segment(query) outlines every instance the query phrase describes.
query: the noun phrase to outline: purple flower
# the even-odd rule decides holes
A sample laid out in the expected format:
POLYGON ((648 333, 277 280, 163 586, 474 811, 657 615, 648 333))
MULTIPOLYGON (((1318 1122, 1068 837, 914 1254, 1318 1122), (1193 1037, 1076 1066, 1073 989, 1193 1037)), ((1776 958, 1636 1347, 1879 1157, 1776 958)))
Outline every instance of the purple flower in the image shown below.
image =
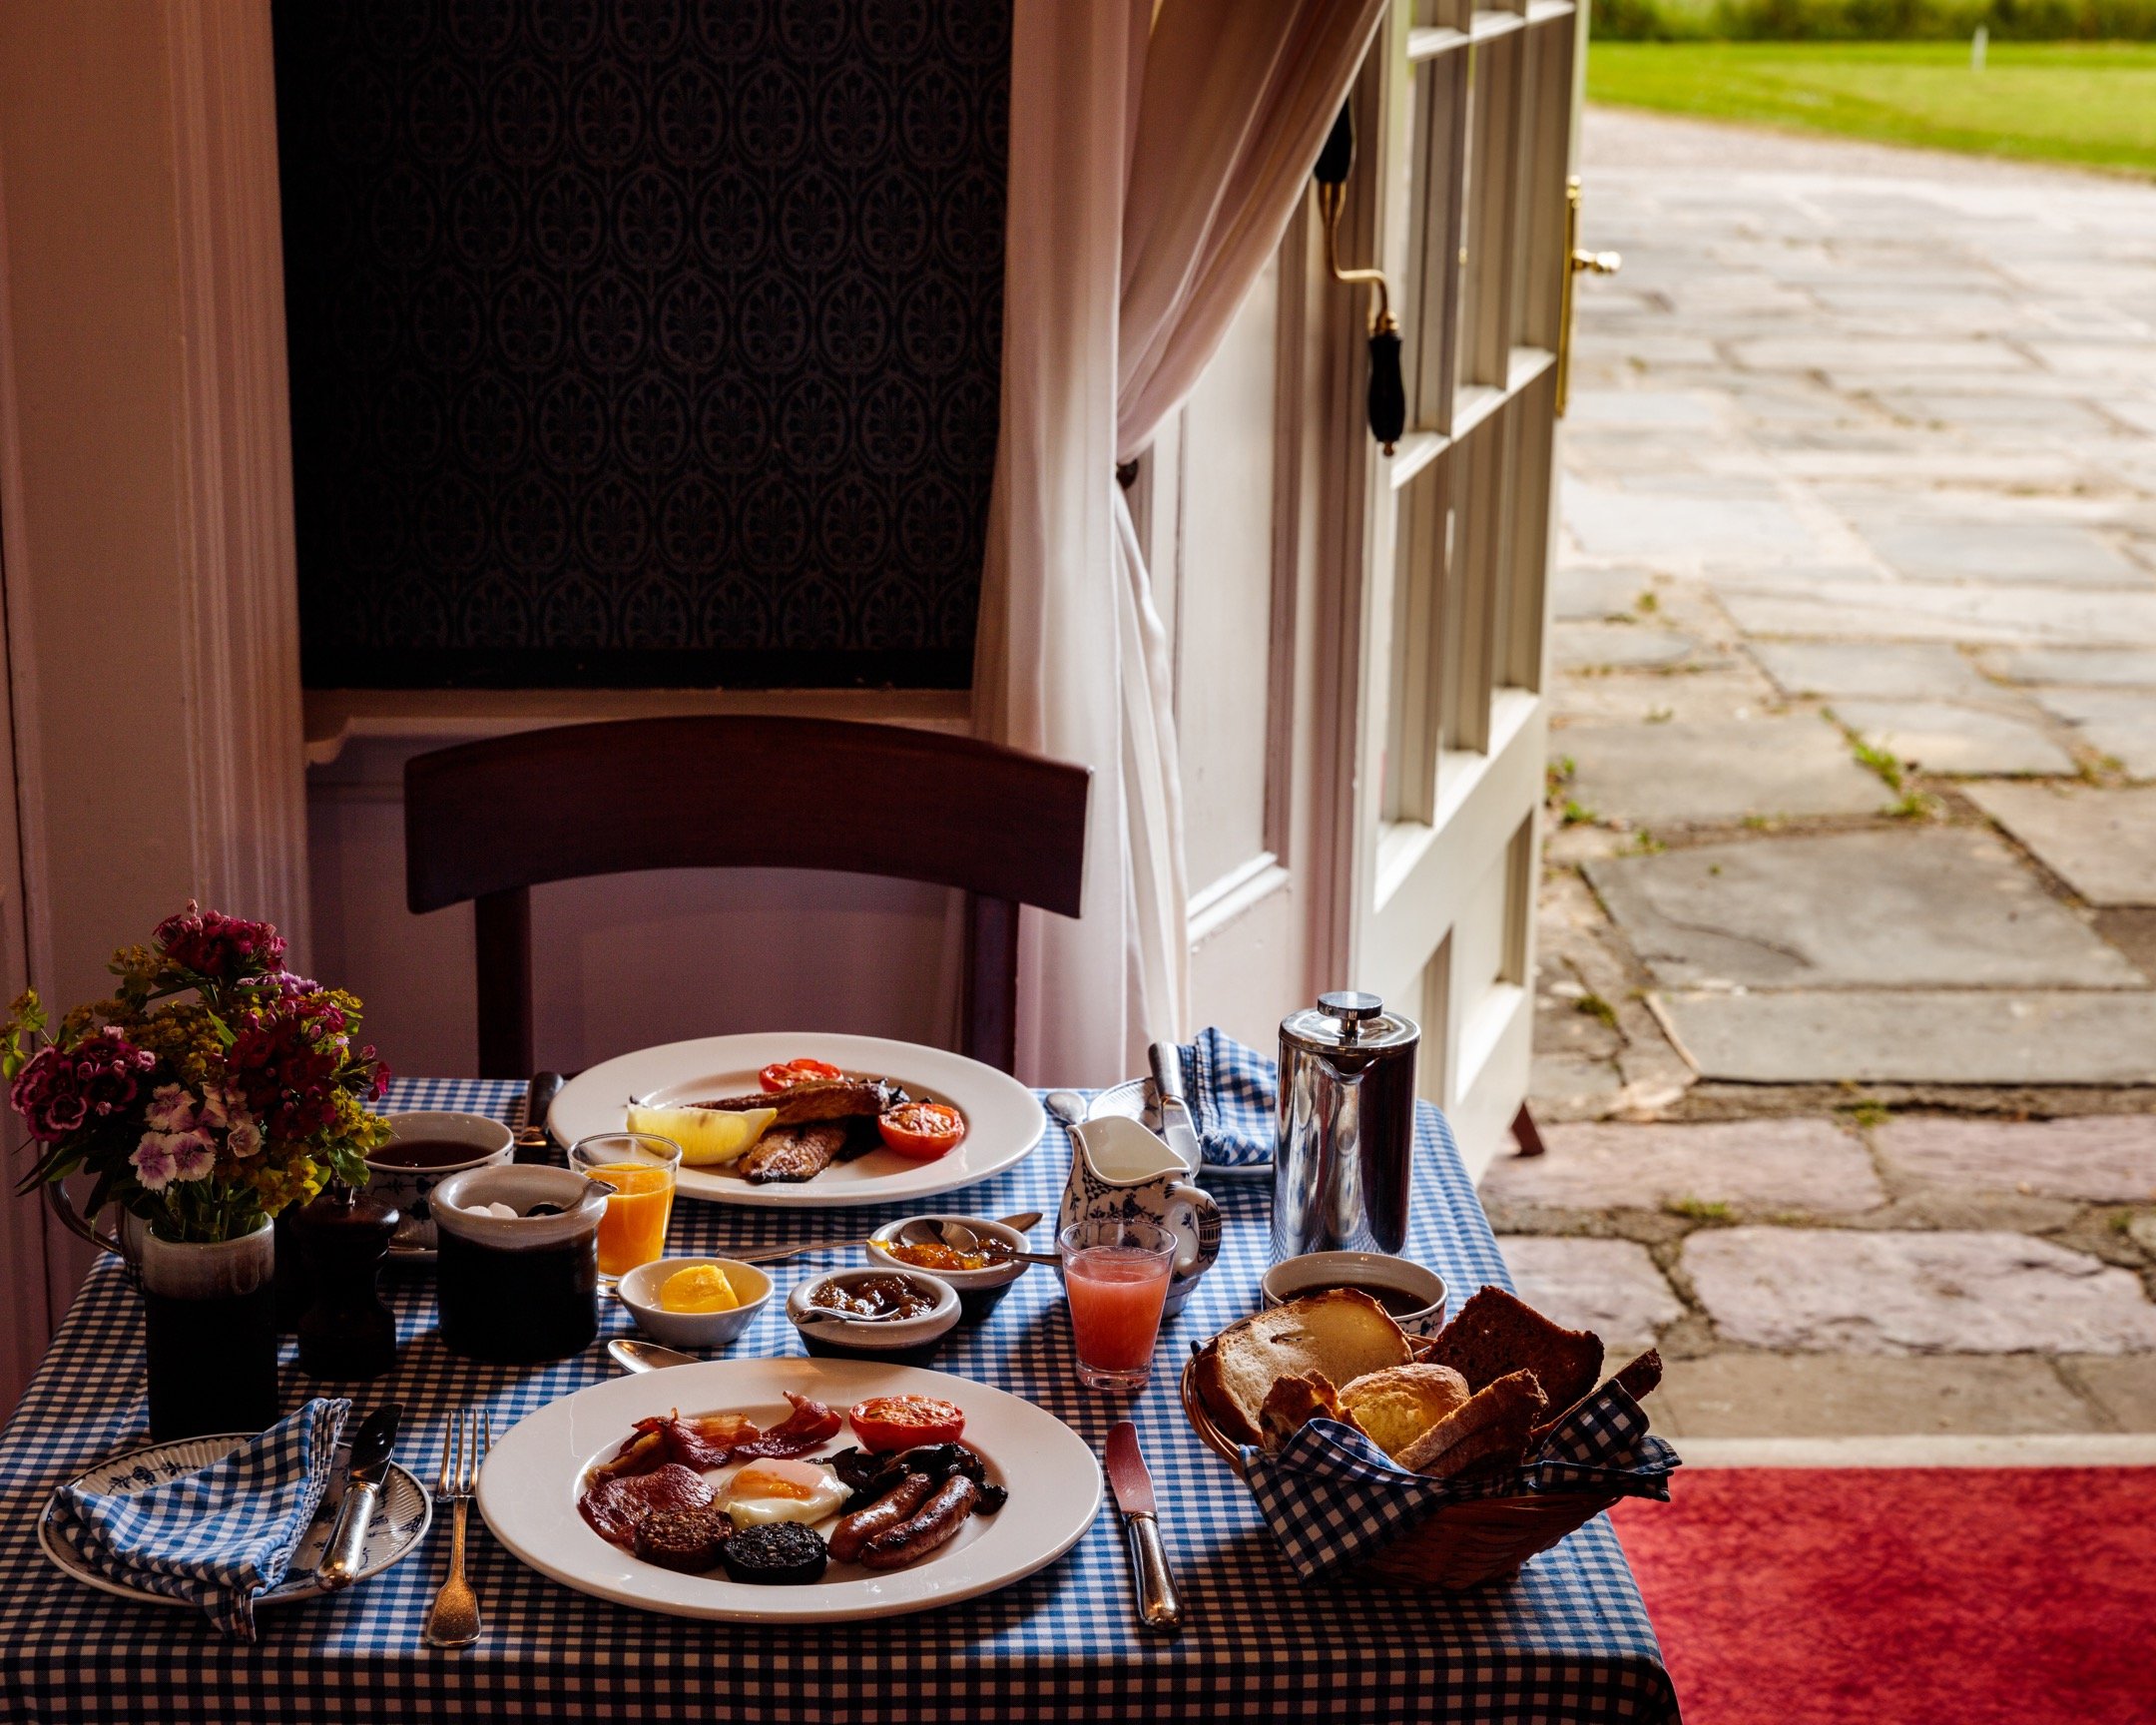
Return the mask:
POLYGON ((238 1113, 232 1120, 227 1130, 227 1144, 235 1157, 243 1160, 258 1154, 263 1147, 264 1139, 261 1127, 255 1120, 243 1113, 238 1113))
POLYGON ((195 1126, 197 1116, 193 1097, 182 1086, 169 1084, 157 1087, 146 1111, 146 1123, 153 1130, 170 1133, 186 1132, 195 1126))
POLYGON ((176 1132, 147 1131, 130 1157, 142 1186, 151 1191, 160 1191, 173 1182, 205 1179, 213 1170, 216 1158, 214 1141, 208 1132, 196 1130, 176 1132))
POLYGON ((230 1086, 207 1085, 195 1122, 182 1124, 199 1124, 206 1127, 223 1129, 229 1125, 241 1106, 241 1099, 230 1086))
POLYGON ((195 1131, 168 1135, 168 1146, 173 1159, 176 1180, 193 1181, 207 1178, 214 1168, 216 1157, 215 1141, 207 1131, 195 1131))
POLYGON ((137 1172, 138 1181, 147 1191, 161 1191, 171 1184, 176 1172, 176 1163, 169 1144, 172 1134, 150 1132, 145 1134, 130 1159, 137 1172))
POLYGON ((322 983, 290 971, 278 970, 264 975, 247 979, 243 985, 266 1004, 280 999, 287 1000, 299 995, 323 992, 322 983))
POLYGON ((183 911, 159 923, 153 935, 170 960, 180 967, 215 980, 230 981, 258 971, 281 971, 286 943, 270 923, 229 916, 216 910, 203 911, 192 898, 183 911))

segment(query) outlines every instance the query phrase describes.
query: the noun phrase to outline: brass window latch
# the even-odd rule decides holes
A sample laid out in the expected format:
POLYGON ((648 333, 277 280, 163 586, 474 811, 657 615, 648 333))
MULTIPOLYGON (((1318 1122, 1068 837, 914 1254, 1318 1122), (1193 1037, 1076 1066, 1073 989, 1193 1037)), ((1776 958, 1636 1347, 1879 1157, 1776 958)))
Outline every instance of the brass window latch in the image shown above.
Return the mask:
POLYGON ((1568 401, 1574 298, 1574 277, 1583 272, 1601 276, 1616 275, 1622 268, 1622 257, 1616 252, 1589 252, 1579 249, 1578 239, 1582 202, 1582 182, 1578 176, 1570 176, 1566 184, 1566 212, 1564 238, 1565 264, 1562 281, 1553 410, 1559 417, 1565 413, 1568 401))
POLYGON ((1345 103, 1313 170, 1318 206, 1325 227, 1328 269, 1335 280, 1345 285, 1370 285, 1375 288, 1368 324, 1369 373, 1366 408, 1371 433, 1387 457, 1393 454, 1404 428, 1405 407, 1399 327, 1389 308, 1389 286, 1383 273, 1375 269, 1343 270, 1338 254, 1338 226, 1346 204, 1346 183, 1353 164, 1354 143, 1350 106, 1345 103))

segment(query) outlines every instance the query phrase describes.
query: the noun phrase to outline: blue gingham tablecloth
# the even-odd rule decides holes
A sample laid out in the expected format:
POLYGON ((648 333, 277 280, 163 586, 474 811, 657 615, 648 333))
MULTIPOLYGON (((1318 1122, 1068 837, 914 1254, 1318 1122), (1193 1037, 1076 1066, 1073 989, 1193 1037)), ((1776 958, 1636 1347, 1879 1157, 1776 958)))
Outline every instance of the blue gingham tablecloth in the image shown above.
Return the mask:
MULTIPOLYGON (((1153 1385, 1131 1406, 1165 1510, 1164 1532, 1189 1615, 1182 1635, 1164 1641, 1137 1632, 1119 1522, 1110 1508, 1063 1561, 998 1593, 938 1610, 864 1623, 778 1630, 649 1615, 584 1596, 521 1566, 473 1520, 469 1570, 487 1620, 484 1640, 463 1653, 423 1647, 420 1625, 446 1564, 446 1533, 397 1567, 343 1594, 263 1611, 258 1644, 228 1642, 192 1610, 126 1603, 65 1580, 38 1551, 35 1522, 53 1487, 92 1461, 148 1440, 138 1302, 117 1260, 99 1261, 0 1440, 0 1719, 177 1721, 388 1716, 405 1708, 537 1720, 839 1721, 1242 1719, 1297 1713, 1356 1718, 1541 1722, 1675 1719, 1675 1697, 1626 1561, 1606 1518, 1598 1517, 1504 1584, 1461 1595, 1296 1581, 1243 1486, 1187 1427, 1176 1386, 1189 1345, 1252 1309, 1268 1254, 1268 1187, 1244 1181, 1218 1189, 1227 1222, 1220 1262, 1162 1338, 1153 1385)), ((286 1346, 285 1407, 322 1393, 406 1404, 402 1460, 429 1481, 446 1414, 467 1400, 487 1406, 499 1431, 546 1402, 616 1375, 602 1344, 631 1325, 610 1307, 600 1344, 566 1363, 519 1369, 483 1367, 445 1354, 432 1331, 432 1279, 393 1279, 404 1351, 393 1375, 368 1385, 325 1385, 299 1375, 286 1346)), ((1056 1278, 1030 1274, 978 1328, 955 1331, 931 1364, 1026 1396, 1066 1422, 1100 1451, 1125 1403, 1077 1388, 1056 1278)), ((1453 1305, 1507 1273, 1441 1116, 1420 1110, 1409 1252, 1446 1277, 1453 1305)), ((673 1252, 704 1253, 876 1224, 895 1212, 748 1210, 683 1200, 669 1235, 673 1252)), ((1055 1210, 1068 1154, 1055 1124, 1027 1162, 967 1192, 963 1207, 984 1215, 1055 1210)), ((399 1079, 385 1106, 482 1110, 519 1124, 524 1086, 503 1081, 399 1079)), ((803 1353, 775 1299, 734 1352, 741 1356, 803 1353)))

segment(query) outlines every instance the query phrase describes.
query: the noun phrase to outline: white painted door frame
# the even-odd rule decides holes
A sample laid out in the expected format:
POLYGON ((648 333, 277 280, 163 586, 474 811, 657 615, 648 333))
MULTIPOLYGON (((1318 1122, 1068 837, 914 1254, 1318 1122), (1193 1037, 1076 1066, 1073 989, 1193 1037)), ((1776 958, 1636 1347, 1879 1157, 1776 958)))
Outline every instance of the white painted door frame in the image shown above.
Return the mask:
MULTIPOLYGON (((1570 0, 1504 0, 1482 11, 1461 0, 1396 0, 1354 90, 1358 154, 1342 229, 1342 257, 1351 264, 1374 258, 1389 275, 1405 335, 1410 429, 1387 460, 1362 428, 1359 389, 1336 391, 1339 460, 1326 492, 1341 595, 1336 770, 1337 950, 1358 985, 1381 993, 1422 1021, 1421 1090, 1446 1109, 1472 1172, 1497 1153, 1526 1094, 1531 1053, 1534 905, 1545 761, 1547 574, 1552 542, 1554 373, 1580 16, 1570 0)), ((1344 347, 1359 334, 1362 300, 1342 290, 1333 299, 1344 347)))

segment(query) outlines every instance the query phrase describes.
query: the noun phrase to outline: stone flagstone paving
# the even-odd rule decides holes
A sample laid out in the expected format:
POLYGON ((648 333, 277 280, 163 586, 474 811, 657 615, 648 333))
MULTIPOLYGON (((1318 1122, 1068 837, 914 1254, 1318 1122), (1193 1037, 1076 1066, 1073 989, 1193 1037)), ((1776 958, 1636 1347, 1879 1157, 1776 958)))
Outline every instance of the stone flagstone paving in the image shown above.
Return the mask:
POLYGON ((1581 281, 1553 595, 1551 794, 1541 920, 1534 1105, 1549 1153, 1498 1160, 1482 1193, 1528 1297, 1622 1349, 1654 1340, 1669 1365, 1655 1420, 1681 1437, 2156 1432, 2156 185, 1591 109, 1584 124, 1585 245, 1626 254, 1620 277, 1581 281))

